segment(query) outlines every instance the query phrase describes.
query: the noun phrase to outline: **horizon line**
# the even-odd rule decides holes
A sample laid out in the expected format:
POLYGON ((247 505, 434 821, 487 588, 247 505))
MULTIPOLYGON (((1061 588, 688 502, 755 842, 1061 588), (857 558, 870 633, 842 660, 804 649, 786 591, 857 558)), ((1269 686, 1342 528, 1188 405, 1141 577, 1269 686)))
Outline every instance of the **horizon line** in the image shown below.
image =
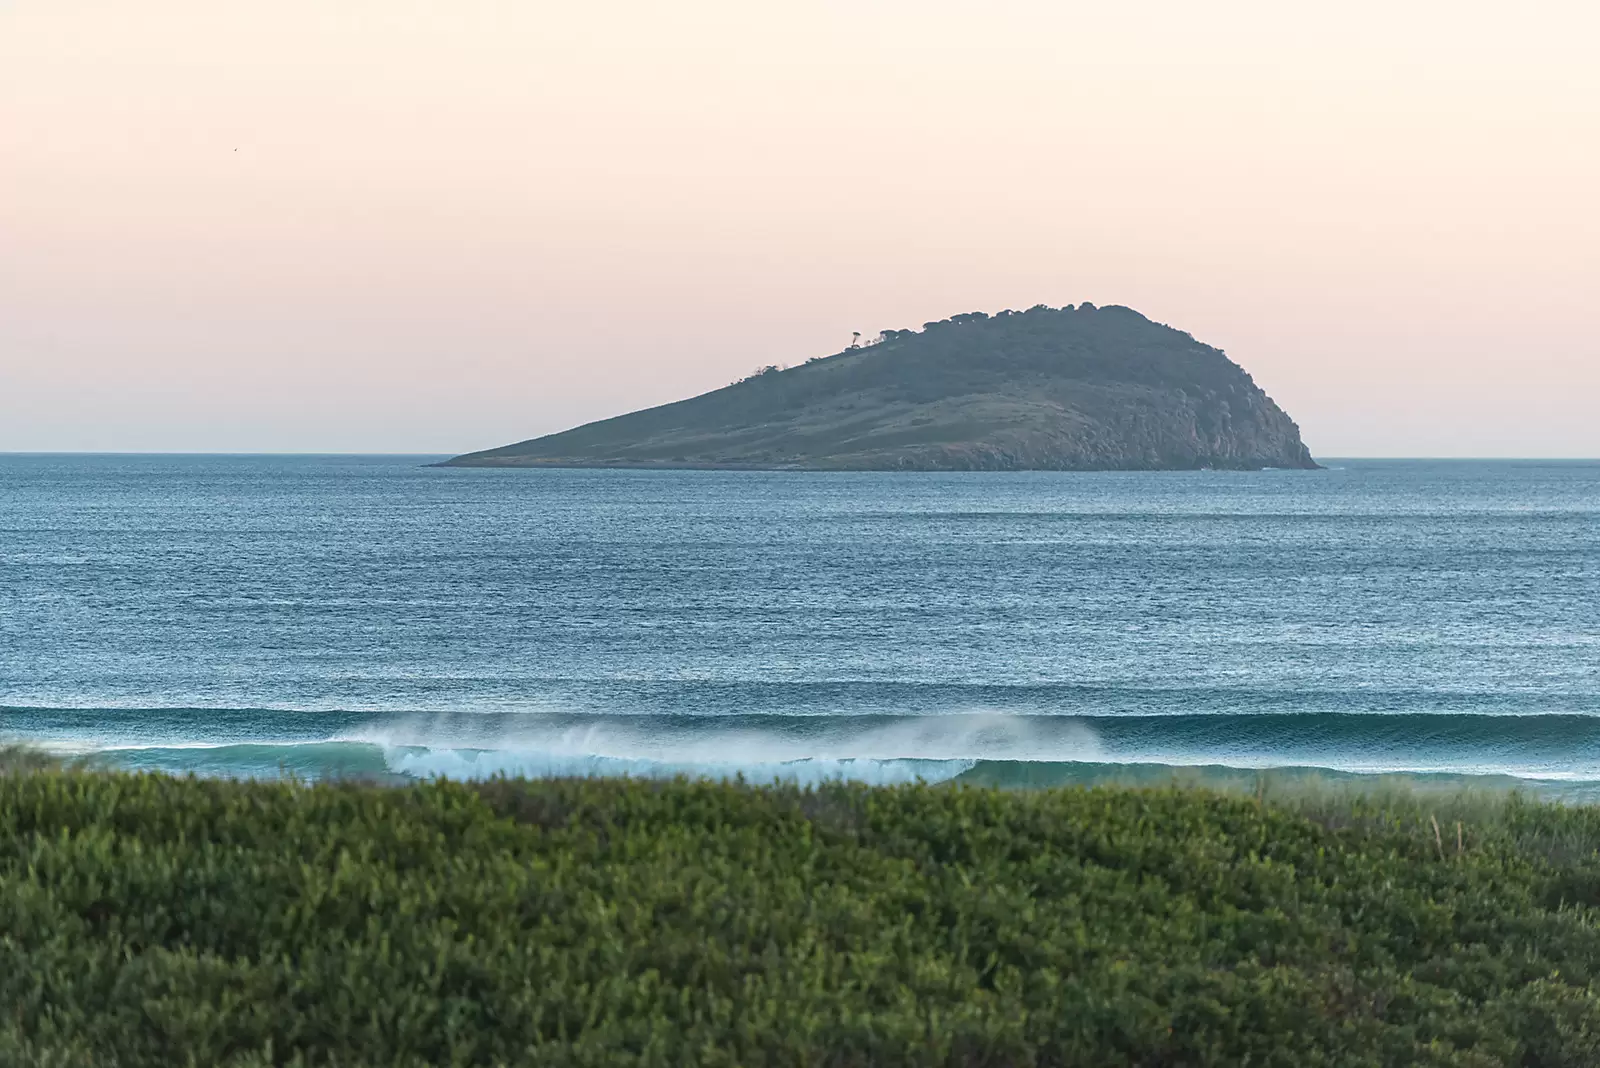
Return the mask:
MULTIPOLYGON (((468 453, 427 451, 345 451, 311 449, 305 450, 124 450, 89 449, 0 449, 0 457, 223 457, 294 457, 407 458, 452 457, 468 453)), ((1341 453, 1337 454, 1317 454, 1318 462, 1351 460, 1374 461, 1494 462, 1600 462, 1600 455, 1477 454, 1427 455, 1341 453)), ((1086 473, 1066 471, 1061 473, 1086 473)))

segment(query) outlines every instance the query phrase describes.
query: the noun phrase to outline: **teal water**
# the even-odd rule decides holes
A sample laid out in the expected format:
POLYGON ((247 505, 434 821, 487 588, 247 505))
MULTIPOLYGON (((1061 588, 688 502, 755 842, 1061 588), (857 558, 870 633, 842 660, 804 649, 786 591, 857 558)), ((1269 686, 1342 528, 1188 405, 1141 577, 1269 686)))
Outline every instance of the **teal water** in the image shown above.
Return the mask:
POLYGON ((1401 773, 1583 793, 1600 789, 1600 463, 1336 461, 1322 472, 1065 474, 508 471, 427 468, 424 457, 181 457, 0 455, 0 736, 132 766, 222 775, 742 774, 751 778, 1059 782, 1197 769, 1222 778, 1260 768, 1318 769, 1333 776, 1401 773))

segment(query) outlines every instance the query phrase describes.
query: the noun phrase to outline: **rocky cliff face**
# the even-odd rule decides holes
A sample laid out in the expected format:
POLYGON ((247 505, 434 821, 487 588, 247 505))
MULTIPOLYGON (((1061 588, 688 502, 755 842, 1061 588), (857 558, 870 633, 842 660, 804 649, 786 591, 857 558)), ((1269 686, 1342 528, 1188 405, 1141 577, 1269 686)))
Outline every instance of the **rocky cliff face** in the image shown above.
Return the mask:
POLYGON ((889 331, 880 342, 784 370, 770 369, 725 389, 497 449, 456 457, 450 466, 673 466, 883 470, 1082 470, 1315 468, 1294 422, 1241 369, 1218 350, 1124 308, 1083 306, 988 315, 973 313, 926 325, 922 331, 889 331))

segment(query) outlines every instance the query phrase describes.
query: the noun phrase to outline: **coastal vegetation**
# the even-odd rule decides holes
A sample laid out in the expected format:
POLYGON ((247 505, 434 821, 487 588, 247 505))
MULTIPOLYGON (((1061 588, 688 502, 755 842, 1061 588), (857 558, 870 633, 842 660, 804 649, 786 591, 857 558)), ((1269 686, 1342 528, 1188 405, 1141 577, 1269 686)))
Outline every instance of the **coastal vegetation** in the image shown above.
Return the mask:
POLYGON ((1600 811, 1503 797, 1222 794, 1189 789, 759 788, 736 783, 587 780, 437 782, 407 787, 208 780, 42 768, 0 776, 0 1063, 47 1065, 489 1065, 1592 1065, 1600 1062, 1600 811))
POLYGON ((789 368, 770 363, 723 389, 539 438, 454 458, 446 466, 738 467, 877 470, 1158 469, 1316 467, 1296 425, 1246 373, 1219 350, 1125 307, 1084 305, 988 313, 972 312, 925 324, 921 330, 883 330, 869 342, 789 368))
POLYGON ((32 772, 61 768, 64 763, 60 758, 46 751, 35 747, 15 744, 0 744, 0 775, 32 772))

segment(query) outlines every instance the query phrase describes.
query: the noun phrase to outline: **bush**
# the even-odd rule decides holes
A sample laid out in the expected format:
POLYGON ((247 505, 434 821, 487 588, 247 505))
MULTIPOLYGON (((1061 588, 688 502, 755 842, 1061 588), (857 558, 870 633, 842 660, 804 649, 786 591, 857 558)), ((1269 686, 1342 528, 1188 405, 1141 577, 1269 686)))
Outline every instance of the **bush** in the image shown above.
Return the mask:
POLYGON ((313 786, 47 771, 0 777, 0 1064, 1043 1065, 1594 1065, 1600 1057, 1599 937, 1591 904, 1600 881, 1600 815, 1593 811, 1480 799, 1452 809, 1406 799, 1270 801, 1185 790, 1077 789, 1011 793, 971 788, 753 788, 737 784, 609 780, 313 786))

